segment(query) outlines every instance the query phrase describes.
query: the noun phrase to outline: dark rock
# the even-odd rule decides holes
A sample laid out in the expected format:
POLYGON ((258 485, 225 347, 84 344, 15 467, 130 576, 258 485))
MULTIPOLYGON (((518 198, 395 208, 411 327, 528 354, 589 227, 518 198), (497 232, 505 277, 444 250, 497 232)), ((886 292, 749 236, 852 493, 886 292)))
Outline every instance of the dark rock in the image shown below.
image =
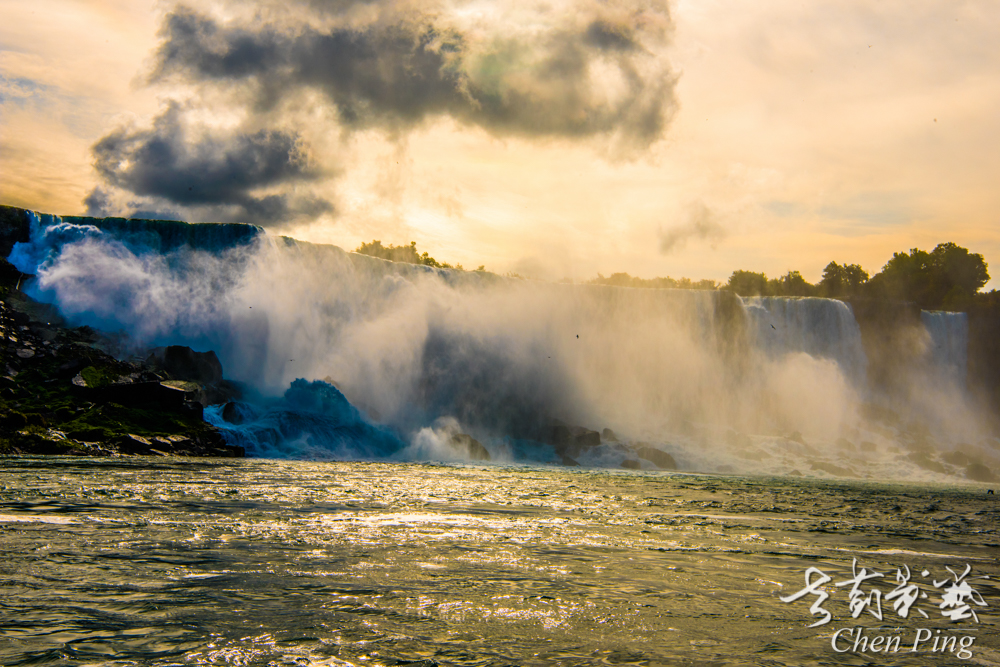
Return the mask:
POLYGON ((583 427, 569 425, 556 420, 542 440, 553 445, 559 455, 577 456, 583 451, 601 445, 601 433, 583 427))
POLYGON ((579 466, 580 464, 574 459, 565 455, 561 455, 561 464, 565 466, 579 466))
POLYGON ((28 424, 27 418, 21 413, 12 411, 0 414, 0 431, 14 432, 25 428, 28 424))
POLYGON ((199 400, 204 406, 215 405, 241 399, 244 393, 242 388, 238 383, 223 379, 207 386, 202 389, 199 400))
POLYGON ((225 404, 221 414, 224 420, 231 424, 238 425, 243 424, 246 419, 246 415, 241 405, 235 402, 229 402, 225 404))
POLYGON ((125 434, 117 439, 114 444, 119 451, 130 454, 139 455, 149 454, 153 444, 147 438, 133 434, 125 434))
POLYGON ((649 446, 640 446, 635 449, 636 454, 639 458, 647 460, 653 463, 661 469, 676 470, 677 466, 675 459, 670 454, 649 446))
POLYGON ((210 351, 202 353, 197 352, 186 346, 170 346, 152 350, 146 361, 147 365, 164 370, 175 379, 192 381, 204 385, 219 383, 223 378, 223 368, 214 351, 210 351))
POLYGON ((632 469, 636 470, 641 469, 641 463, 637 460, 627 459, 621 462, 621 467, 627 469, 632 469))
POLYGON ((604 428, 601 433, 602 440, 610 442, 618 442, 616 435, 612 429, 608 428, 604 428))
MULTIPOLYGON (((99 336, 87 328, 68 328, 54 309, 15 289, 17 283, 1 287, 6 290, 0 303, 0 326, 5 332, 16 333, 18 344, 8 344, 0 365, 7 375, 0 379, 0 453, 11 455, 42 454, 103 456, 152 455, 242 456, 242 449, 228 445, 220 433, 204 421, 199 400, 206 391, 196 382, 169 380, 169 374, 115 358, 99 345, 99 336)), ((210 380, 219 377, 211 362, 215 355, 195 355, 191 357, 210 370, 202 375, 210 380)), ((228 397, 239 390, 221 380, 215 390, 228 397)))
POLYGON ((204 418, 204 406, 200 403, 196 401, 185 401, 182 405, 181 412, 187 416, 201 420, 204 418))
POLYGON ((30 224, 29 211, 5 205, 0 205, 0 256, 5 258, 9 256, 15 243, 27 243, 30 239, 30 224))
POLYGON ((63 378, 69 378, 76 375, 89 365, 89 360, 79 357, 70 360, 59 365, 57 369, 57 376, 63 378))
POLYGON ((451 436, 449 441, 450 445, 467 455, 471 460, 483 460, 490 461, 491 457, 487 449, 479 442, 467 434, 461 433, 456 433, 451 436))

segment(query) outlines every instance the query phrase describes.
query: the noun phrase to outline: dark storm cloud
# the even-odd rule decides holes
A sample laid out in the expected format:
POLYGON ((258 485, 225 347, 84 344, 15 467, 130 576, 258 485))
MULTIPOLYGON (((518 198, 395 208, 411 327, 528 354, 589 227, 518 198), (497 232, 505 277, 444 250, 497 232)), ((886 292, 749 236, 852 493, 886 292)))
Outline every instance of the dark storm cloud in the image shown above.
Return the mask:
MULTIPOLYGON (((89 211, 182 214, 188 219, 240 220, 272 224, 333 209, 324 199, 304 194, 321 173, 311 167, 303 135, 322 138, 324 129, 312 126, 326 106, 336 111, 333 133, 373 128, 398 135, 431 118, 448 117, 499 136, 606 138, 613 154, 634 155, 660 138, 675 107, 673 74, 661 54, 671 22, 664 6, 638 2, 634 8, 604 3, 577 6, 571 11, 544 10, 524 25, 464 25, 443 4, 428 10, 392 0, 293 0, 282 3, 258 0, 252 19, 221 20, 200 10, 178 5, 164 17, 148 83, 158 85, 181 84, 193 97, 231 106, 222 110, 245 119, 245 130, 226 131, 199 129, 190 112, 212 117, 216 111, 203 102, 172 103, 148 128, 120 127, 92 146, 96 170, 105 182, 86 199, 89 211)), ((234 3, 232 15, 244 15, 245 5, 234 3)), ((333 161, 325 151, 324 166, 333 161)))
POLYGON ((406 126, 435 115, 447 115, 498 134, 576 137, 616 133, 628 144, 644 148, 660 137, 674 107, 674 77, 662 68, 643 70, 638 60, 649 55, 630 24, 602 18, 526 36, 497 37, 484 44, 430 16, 386 10, 379 20, 363 26, 341 25, 320 29, 304 23, 224 23, 190 8, 178 7, 166 17, 161 33, 163 41, 157 53, 153 80, 176 78, 184 81, 249 87, 260 112, 308 88, 322 91, 338 110, 342 121, 349 126, 406 126), (617 94, 609 98, 605 82, 591 76, 591 67, 601 61, 617 73, 617 94))
MULTIPOLYGON (((92 147, 95 168, 106 184, 145 198, 176 207, 211 207, 224 218, 260 223, 282 221, 294 216, 330 209, 328 203, 313 199, 297 199, 285 194, 255 194, 262 189, 314 178, 317 174, 309 165, 298 136, 294 133, 279 131, 195 131, 185 123, 183 109, 175 104, 170 106, 147 128, 119 127, 92 147)), ((95 211, 110 209, 110 197, 103 189, 95 189, 86 200, 89 209, 95 211)), ((137 202, 133 206, 148 206, 149 202, 137 202)))

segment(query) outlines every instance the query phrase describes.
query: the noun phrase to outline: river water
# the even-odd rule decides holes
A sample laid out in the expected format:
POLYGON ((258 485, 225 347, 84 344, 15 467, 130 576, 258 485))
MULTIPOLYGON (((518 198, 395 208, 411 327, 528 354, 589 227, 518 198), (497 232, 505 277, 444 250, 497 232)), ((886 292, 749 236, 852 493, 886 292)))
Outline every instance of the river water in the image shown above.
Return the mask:
POLYGON ((983 486, 938 486, 524 466, 250 460, 26 458, 3 459, 0 473, 0 665, 569 665, 1000 664, 1000 635, 997 631, 1000 507, 983 486), (881 622, 866 608, 852 619, 848 600, 853 562, 884 575, 861 585, 888 595, 896 586, 896 570, 907 567, 922 593, 904 619, 883 599, 881 622), (779 599, 803 589, 810 566, 831 577, 823 605, 832 622, 811 629, 813 594, 788 603, 779 599), (942 595, 969 567, 963 581, 981 597, 968 603, 976 618, 951 620, 942 615, 942 595), (888 654, 854 649, 842 633, 835 651, 830 638, 838 630, 857 626, 866 637, 899 636, 900 648, 888 654), (934 652, 932 640, 913 642, 931 635, 954 638, 950 649, 934 652))

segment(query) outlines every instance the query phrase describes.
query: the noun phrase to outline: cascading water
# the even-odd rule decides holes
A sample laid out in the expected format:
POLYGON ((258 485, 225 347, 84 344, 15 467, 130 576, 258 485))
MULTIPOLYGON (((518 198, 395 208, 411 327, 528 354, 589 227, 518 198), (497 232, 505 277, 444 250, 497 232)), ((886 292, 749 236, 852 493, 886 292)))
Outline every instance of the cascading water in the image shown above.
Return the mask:
POLYGON ((963 390, 966 386, 968 371, 968 343, 969 337, 968 316, 964 313, 957 313, 937 311, 920 311, 921 320, 929 336, 928 353, 929 363, 942 378, 952 382, 963 390))
POLYGON ((858 389, 865 386, 867 361, 863 347, 860 329, 849 304, 834 299, 782 297, 745 297, 744 301, 755 346, 773 357, 798 352, 835 361, 843 373, 858 389))
MULTIPOLYGON (((30 242, 17 244, 9 258, 22 271, 38 275, 26 288, 35 298, 55 304, 69 321, 109 332, 124 331, 135 350, 177 343, 217 353, 229 377, 251 388, 246 404, 208 409, 205 417, 256 456, 331 458, 426 458, 447 449, 436 445, 458 429, 474 435, 496 459, 560 460, 542 436, 556 419, 597 431, 610 427, 632 450, 611 441, 582 453, 580 463, 616 466, 644 446, 670 453, 682 469, 794 473, 800 469, 861 476, 878 466, 897 466, 892 437, 859 421, 859 406, 865 394, 865 353, 857 323, 848 304, 828 299, 748 298, 723 291, 661 290, 551 284, 395 263, 266 234, 256 227, 35 216, 30 242), (866 461, 844 468, 836 442, 867 447, 866 461)), ((957 318, 928 313, 924 324, 942 346, 944 363, 956 366, 967 337, 957 318)))

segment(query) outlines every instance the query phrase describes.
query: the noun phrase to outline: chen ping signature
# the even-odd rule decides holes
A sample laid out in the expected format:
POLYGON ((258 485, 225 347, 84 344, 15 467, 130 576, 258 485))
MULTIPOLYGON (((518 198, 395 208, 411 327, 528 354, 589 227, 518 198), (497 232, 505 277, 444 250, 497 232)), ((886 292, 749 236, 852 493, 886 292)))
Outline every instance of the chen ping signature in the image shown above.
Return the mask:
MULTIPOLYGON (((858 560, 854 557, 850 577, 839 582, 815 566, 804 571, 805 585, 800 591, 779 598, 782 602, 793 603, 808 596, 814 597, 809 610, 812 616, 820 617, 808 627, 819 627, 831 622, 834 615, 823 606, 834 595, 826 589, 846 588, 850 615, 856 619, 866 611, 880 621, 884 619, 883 603, 891 604, 894 614, 902 619, 920 616, 925 619, 931 618, 925 609, 930 609, 953 622, 969 621, 979 624, 978 610, 988 606, 981 593, 970 583, 978 579, 989 579, 987 575, 970 577, 971 567, 967 563, 961 573, 945 565, 948 574, 939 580, 927 568, 918 573, 924 584, 916 583, 909 567, 905 565, 895 571, 895 587, 885 593, 875 585, 876 581, 886 578, 886 574, 864 568, 858 568, 858 560), (937 591, 937 597, 932 599, 927 590, 937 591)), ((853 652, 894 653, 907 649, 911 652, 953 653, 959 659, 970 659, 975 636, 933 632, 927 628, 918 628, 910 643, 899 634, 875 635, 865 633, 862 627, 838 629, 831 637, 832 649, 839 653, 853 652)))

